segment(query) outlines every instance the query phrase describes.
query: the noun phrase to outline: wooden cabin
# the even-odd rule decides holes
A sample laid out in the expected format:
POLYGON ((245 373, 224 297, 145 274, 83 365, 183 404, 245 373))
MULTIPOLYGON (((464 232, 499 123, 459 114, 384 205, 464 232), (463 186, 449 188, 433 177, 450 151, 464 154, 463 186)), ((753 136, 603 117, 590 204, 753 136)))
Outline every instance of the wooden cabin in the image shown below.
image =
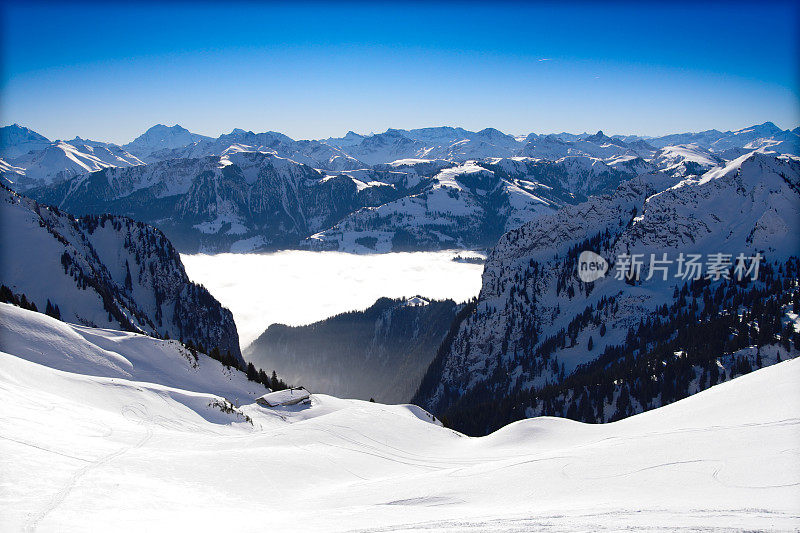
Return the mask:
POLYGON ((294 405, 309 399, 311 394, 303 387, 296 387, 268 393, 256 399, 256 403, 265 407, 273 407, 294 405))

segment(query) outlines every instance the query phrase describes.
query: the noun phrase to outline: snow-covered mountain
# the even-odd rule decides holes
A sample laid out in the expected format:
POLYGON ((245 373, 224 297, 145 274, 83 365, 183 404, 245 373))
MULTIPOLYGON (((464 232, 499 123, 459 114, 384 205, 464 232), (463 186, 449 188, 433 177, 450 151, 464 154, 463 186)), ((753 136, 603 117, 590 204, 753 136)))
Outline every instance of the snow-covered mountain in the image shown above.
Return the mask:
MULTIPOLYGON (((679 254, 699 254, 702 268, 714 254, 726 254, 730 264, 739 253, 751 257, 758 253, 766 259, 761 280, 741 289, 722 287, 724 278, 692 290, 758 291, 785 304, 800 299, 792 257, 800 257, 796 229, 800 224, 800 158, 754 153, 695 177, 681 179, 660 172, 623 182, 614 194, 593 197, 581 205, 564 207, 553 215, 541 217, 505 234, 491 253, 485 266, 481 293, 473 314, 467 316, 445 354, 432 364, 415 401, 434 412, 457 416, 461 397, 474 403, 514 396, 504 407, 503 420, 470 427, 480 433, 524 415, 534 391, 559 381, 608 352, 613 355, 646 334, 637 330, 649 321, 671 319, 699 310, 687 310, 682 287, 688 278, 663 277, 660 270, 647 279, 650 258, 669 259, 676 270, 679 254), (610 274, 589 284, 576 278, 579 252, 593 250, 610 266, 610 274), (616 272, 634 254, 640 254, 642 279, 632 283, 616 272), (790 293, 768 281, 772 269, 791 289, 790 293)), ((734 313, 737 305, 726 299, 715 303, 718 313, 734 313)), ((788 318, 777 308, 777 330, 788 318)), ((688 377, 678 387, 690 386, 688 377)))
POLYGON ((444 248, 480 248, 492 246, 501 235, 543 214, 550 214, 561 206, 576 203, 589 195, 613 190, 619 183, 636 175, 636 171, 620 170, 609 166, 597 159, 572 157, 554 161, 544 161, 525 158, 502 159, 492 158, 482 161, 472 161, 435 170, 425 168, 433 163, 426 160, 402 160, 395 163, 395 169, 415 169, 423 166, 422 173, 434 172, 431 178, 422 178, 418 191, 376 207, 363 208, 346 217, 334 226, 306 239, 302 245, 315 250, 366 251, 397 251, 444 248))
POLYGON ((528 135, 527 142, 519 154, 530 157, 549 159, 557 159, 572 155, 586 156, 604 159, 618 158, 624 156, 650 158, 655 151, 654 147, 641 140, 628 143, 619 139, 606 136, 601 130, 595 134, 588 136, 581 136, 572 140, 565 140, 554 135, 540 136, 528 135))
POLYGON ((40 150, 30 152, 11 160, 15 166, 24 169, 24 177, 19 177, 14 185, 17 190, 24 191, 34 187, 47 185, 64 181, 75 176, 82 175, 106 168, 117 167, 129 167, 143 164, 143 162, 131 154, 114 145, 103 145, 103 143, 86 143, 81 140, 74 140, 69 142, 57 141, 40 150))
POLYGON ((723 383, 677 403, 611 424, 590 425, 549 417, 521 421, 484 438, 470 438, 441 426, 419 407, 362 402, 312 393, 309 404, 269 409, 252 402, 257 387, 202 354, 196 359, 174 341, 160 341, 132 334, 67 325, 42 315, 0 304, 0 462, 4 488, 0 493, 4 529, 70 532, 87 530, 141 531, 142 527, 161 530, 251 530, 263 528, 266 512, 271 529, 315 532, 369 530, 482 531, 587 530, 628 528, 790 530, 797 524, 800 478, 793 450, 798 440, 800 361, 787 361, 723 383))
MULTIPOLYGON (((800 154, 799 135, 769 123, 733 132, 705 132, 649 139, 633 136, 594 134, 531 134, 521 139, 490 128, 475 132, 449 126, 405 130, 392 128, 381 134, 361 135, 349 131, 344 138, 298 142, 279 132, 258 133, 237 129, 213 139, 194 134, 179 126, 155 126, 124 147, 80 139, 56 142, 3 162, 0 173, 4 183, 43 202, 52 203, 77 214, 110 212, 130 216, 159 226, 183 252, 240 252, 298 247, 357 252, 492 246, 501 234, 558 207, 583 201, 589 196, 609 192, 625 180, 660 169, 675 178, 697 176, 754 151, 800 154), (299 166, 304 177, 256 180, 258 161, 290 161, 277 166, 299 166), (250 176, 243 180, 235 177, 239 171, 250 176)), ((13 125, 6 134, 18 146, 42 141, 32 132, 13 125)))
POLYGON ((50 140, 34 131, 18 124, 14 124, 8 126, 0 127, 0 158, 7 160, 11 160, 28 153, 28 152, 42 150, 52 143, 50 140))
POLYGON ((371 399, 384 403, 405 403, 411 398, 461 306, 450 300, 441 301, 415 297, 399 299, 382 298, 366 310, 343 313, 307 326, 292 327, 274 323, 244 350, 244 358, 259 367, 274 369, 285 379, 293 383, 300 383, 314 391, 346 398, 371 399))
POLYGON ((83 325, 139 332, 154 336, 179 339, 230 354, 242 363, 236 328, 230 311, 222 307, 206 290, 188 279, 178 254, 166 237, 157 229, 121 216, 106 215, 76 218, 55 208, 44 206, 2 187, 0 191, 0 232, 2 242, 0 282, 19 298, 23 295, 41 311, 48 311, 66 321, 83 325))
POLYGON ((150 128, 137 138, 122 147, 124 149, 135 155, 144 161, 151 162, 158 159, 152 155, 160 151, 182 148, 201 142, 211 140, 211 138, 203 135, 193 133, 177 124, 171 127, 166 126, 161 123, 150 128))
POLYGON ((668 146, 659 150, 651 161, 652 166, 675 177, 685 177, 691 175, 700 175, 715 167, 725 165, 725 161, 708 150, 700 147, 696 144, 668 146))
POLYGON ((405 191, 399 186, 371 181, 364 182, 347 175, 327 175, 308 166, 264 152, 230 150, 225 155, 162 161, 132 168, 115 168, 89 174, 46 188, 29 191, 38 200, 77 214, 118 213, 156 225, 183 251, 245 251, 291 247, 303 238, 329 227, 360 207, 380 204, 400 196, 405 191))
POLYGON ((478 132, 471 132, 461 128, 443 127, 409 130, 388 129, 385 133, 363 137, 359 143, 342 146, 344 150, 360 160, 373 165, 403 159, 445 159, 459 162, 490 157, 511 157, 519 154, 521 144, 513 136, 505 134, 493 128, 487 128, 478 132))
POLYGON ((764 148, 781 153, 800 155, 800 137, 796 131, 782 130, 770 121, 760 124, 734 131, 721 132, 717 130, 712 130, 696 133, 673 134, 655 138, 648 139, 648 143, 659 148, 663 148, 668 146, 693 144, 729 159, 733 159, 753 150, 764 148))
POLYGON ((108 169, 28 192, 36 199, 77 214, 118 213, 159 226, 181 250, 238 251, 292 247, 306 239, 301 245, 314 249, 335 249, 347 251, 378 251, 491 246, 502 233, 566 203, 575 203, 589 195, 610 190, 641 170, 618 165, 618 169, 591 158, 568 158, 555 162, 493 159, 456 165, 444 160, 403 160, 370 170, 348 171, 330 175, 269 153, 231 150, 222 156, 171 160, 125 169, 108 169))
POLYGON ((214 155, 218 156, 237 151, 259 151, 276 155, 316 168, 334 171, 364 168, 366 165, 337 148, 318 141, 296 141, 283 134, 276 132, 255 133, 235 128, 231 133, 222 135, 215 139, 205 139, 185 146, 167 147, 153 152, 148 156, 151 161, 185 158, 196 158, 214 155))
POLYGON ((0 128, 0 177, 4 178, 4 183, 21 192, 31 188, 62 181, 74 176, 110 167, 125 167, 144 164, 137 157, 114 144, 86 140, 78 137, 70 141, 58 141, 52 142, 30 129, 15 124, 0 128))

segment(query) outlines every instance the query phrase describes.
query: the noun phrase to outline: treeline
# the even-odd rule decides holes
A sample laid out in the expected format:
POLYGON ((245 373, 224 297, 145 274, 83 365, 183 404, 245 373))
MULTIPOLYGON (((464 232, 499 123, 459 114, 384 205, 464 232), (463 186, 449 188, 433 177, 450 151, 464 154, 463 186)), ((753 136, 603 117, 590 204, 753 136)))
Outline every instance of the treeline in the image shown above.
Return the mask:
MULTIPOLYGON (((181 339, 181 343, 198 361, 198 354, 202 353, 218 361, 230 369, 244 372, 249 380, 262 384, 274 391, 287 389, 291 387, 285 381, 279 378, 274 370, 271 375, 262 369, 256 369, 252 362, 243 367, 232 353, 227 349, 223 354, 218 346, 208 350, 200 343, 196 345, 190 340, 184 343, 181 339)), ((40 312, 35 303, 23 293, 15 293, 7 286, 3 284, 0 288, 0 302, 12 304, 27 310, 35 312, 40 312)), ((56 319, 61 320, 60 308, 48 299, 44 313, 56 319)))
MULTIPOLYGON (((800 335, 786 313, 800 314, 800 260, 793 258, 780 265, 763 264, 759 281, 742 280, 697 280, 675 289, 672 306, 664 305, 629 331, 623 343, 609 346, 592 362, 580 366, 562 379, 538 388, 519 386, 506 397, 499 398, 498 387, 503 383, 502 372, 498 372, 447 408, 440 418, 450 427, 471 435, 485 435, 513 421, 534 416, 557 416, 590 423, 609 422, 674 402, 723 381, 778 362, 800 350, 800 335)), ((556 344, 563 344, 564 333, 558 333, 556 344)))
POLYGON ((271 375, 262 369, 257 369, 251 361, 242 367, 234 355, 227 349, 223 354, 218 346, 207 351, 201 342, 196 345, 190 340, 182 344, 192 353, 196 360, 198 352, 203 353, 218 361, 230 369, 234 369, 246 373, 248 380, 262 384, 274 391, 283 390, 291 387, 287 383, 278 377, 276 371, 273 370, 271 375))

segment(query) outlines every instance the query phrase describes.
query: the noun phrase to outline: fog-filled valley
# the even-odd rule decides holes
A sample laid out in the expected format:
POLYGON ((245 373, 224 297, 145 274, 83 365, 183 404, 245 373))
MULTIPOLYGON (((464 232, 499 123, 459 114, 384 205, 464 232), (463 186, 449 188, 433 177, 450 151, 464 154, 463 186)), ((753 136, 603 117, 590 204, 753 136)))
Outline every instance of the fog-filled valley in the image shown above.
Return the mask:
POLYGON ((226 307, 232 311, 239 333, 241 348, 245 348, 271 325, 276 323, 294 326, 306 325, 344 312, 366 309, 382 297, 394 298, 420 296, 435 299, 451 299, 461 303, 478 295, 483 264, 454 261, 458 256, 481 257, 479 253, 449 251, 376 254, 352 254, 335 252, 284 251, 275 253, 255 254, 181 255, 182 260, 190 279, 205 286, 226 307))

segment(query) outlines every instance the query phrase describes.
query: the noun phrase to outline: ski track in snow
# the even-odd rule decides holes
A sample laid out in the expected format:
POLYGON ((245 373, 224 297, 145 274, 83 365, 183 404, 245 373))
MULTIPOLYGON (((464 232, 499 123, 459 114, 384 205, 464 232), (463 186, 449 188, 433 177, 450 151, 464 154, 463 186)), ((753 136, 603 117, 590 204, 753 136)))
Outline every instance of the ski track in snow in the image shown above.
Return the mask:
POLYGON ((240 392, 241 413, 252 417, 252 426, 241 415, 219 412, 209 405, 221 397, 173 387, 183 379, 187 388, 199 386, 198 374, 211 375, 218 364, 201 357, 197 365, 176 368, 168 386, 115 377, 90 375, 97 367, 85 339, 102 344, 116 338, 118 354, 129 360, 133 376, 146 376, 141 367, 152 364, 150 348, 159 343, 158 358, 183 358, 175 343, 100 329, 87 336, 65 335, 59 352, 73 356, 69 372, 40 364, 54 361, 45 333, 68 326, 40 314, 0 305, 8 331, 0 341, 2 351, 28 343, 19 354, 0 354, 0 530, 70 533, 88 531, 264 531, 267 516, 270 530, 304 532, 618 531, 623 529, 657 531, 793 530, 800 522, 800 360, 789 360, 723 383, 671 405, 610 424, 590 425, 547 417, 516 422, 487 437, 471 438, 422 420, 418 408, 377 404, 313 394, 311 404, 267 409, 253 403, 246 382, 231 381, 220 391, 240 392))
MULTIPOLYGON (((149 415, 147 407, 143 404, 131 405, 126 405, 122 412, 123 416, 129 419, 133 416, 136 423, 142 425, 145 429, 145 434, 136 443, 126 446, 119 450, 94 461, 77 471, 53 497, 48 505, 31 519, 25 527, 26 532, 36 531, 39 523, 53 511, 61 505, 82 478, 89 472, 119 457, 133 449, 140 448, 149 441, 153 434, 152 425, 152 419, 149 415)), ((52 453, 59 453, 48 450, 52 453)))

